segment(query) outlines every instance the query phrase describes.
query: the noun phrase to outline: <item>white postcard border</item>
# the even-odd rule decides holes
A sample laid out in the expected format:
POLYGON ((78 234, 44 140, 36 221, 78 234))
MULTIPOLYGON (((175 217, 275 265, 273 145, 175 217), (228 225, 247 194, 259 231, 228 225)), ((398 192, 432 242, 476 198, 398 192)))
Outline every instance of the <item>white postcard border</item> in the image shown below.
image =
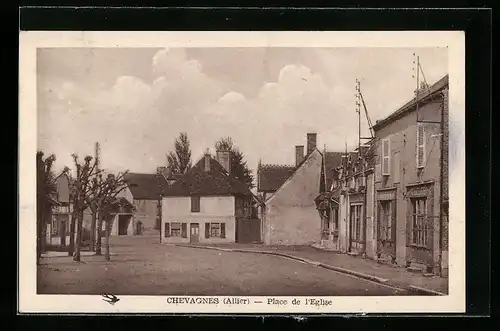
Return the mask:
POLYGON ((394 313, 429 312, 440 313, 465 311, 465 33, 460 31, 334 32, 113 32, 106 31, 78 32, 61 31, 55 32, 21 31, 19 42, 19 241, 19 262, 18 307, 20 313, 246 313, 394 313), (289 302, 285 305, 268 305, 266 297, 245 297, 252 303, 244 305, 222 305, 223 297, 219 297, 219 304, 168 304, 166 296, 120 296, 120 302, 113 306, 102 300, 101 296, 83 295, 36 295, 36 288, 36 185, 35 156, 37 143, 36 82, 36 49, 48 47, 265 47, 448 47, 449 55, 450 146, 449 193, 450 198, 449 249, 449 295, 433 297, 418 296, 384 297, 307 297, 331 301, 330 305, 317 306, 304 305, 306 297, 274 297, 289 302), (290 302, 294 299, 300 300, 302 304, 294 305, 290 302))

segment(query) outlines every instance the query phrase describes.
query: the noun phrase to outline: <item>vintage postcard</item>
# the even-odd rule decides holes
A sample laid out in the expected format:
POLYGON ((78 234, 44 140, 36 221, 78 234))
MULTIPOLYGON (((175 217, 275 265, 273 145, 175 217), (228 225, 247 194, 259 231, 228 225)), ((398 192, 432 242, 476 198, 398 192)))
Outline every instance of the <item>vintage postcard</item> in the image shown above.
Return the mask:
POLYGON ((463 32, 80 32, 20 32, 19 243, 19 312, 24 313, 360 313, 465 312, 465 53, 463 32))

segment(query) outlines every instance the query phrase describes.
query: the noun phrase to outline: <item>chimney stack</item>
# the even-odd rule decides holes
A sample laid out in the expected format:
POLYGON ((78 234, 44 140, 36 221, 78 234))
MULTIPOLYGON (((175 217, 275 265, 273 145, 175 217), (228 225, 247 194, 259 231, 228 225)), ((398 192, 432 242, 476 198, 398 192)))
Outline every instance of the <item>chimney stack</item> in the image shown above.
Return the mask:
POLYGON ((228 150, 218 150, 216 154, 216 159, 227 172, 229 174, 231 174, 231 152, 228 150))
POLYGON ((307 133, 307 155, 310 155, 314 149, 316 149, 317 138, 317 134, 315 133, 307 133))
POLYGON ((209 153, 209 152, 208 148, 207 150, 204 157, 204 171, 206 172, 210 172, 210 161, 211 157, 209 153))
POLYGON ((296 162, 295 163, 297 167, 303 160, 304 158, 304 146, 302 145, 296 145, 295 148, 295 158, 296 162))
POLYGON ((159 166, 161 167, 157 167, 157 173, 158 175, 162 175, 166 180, 171 177, 172 171, 170 166, 159 166))

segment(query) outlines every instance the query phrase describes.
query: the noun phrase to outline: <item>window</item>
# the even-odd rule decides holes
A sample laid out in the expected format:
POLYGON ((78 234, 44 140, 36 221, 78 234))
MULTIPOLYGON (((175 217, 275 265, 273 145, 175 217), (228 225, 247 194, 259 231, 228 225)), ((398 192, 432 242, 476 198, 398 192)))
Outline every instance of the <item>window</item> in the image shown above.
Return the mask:
POLYGON ((187 223, 182 223, 176 222, 178 223, 165 223, 165 237, 178 237, 187 238, 187 223))
POLYGON ((200 212, 200 197, 198 196, 192 196, 191 199, 191 212, 200 212))
POLYGON ((416 198, 411 200, 412 210, 412 222, 411 243, 416 246, 423 247, 428 247, 428 238, 429 232, 427 221, 427 214, 426 210, 427 206, 427 202, 425 198, 416 198))
POLYGON ((170 235, 173 237, 181 237, 181 223, 171 223, 171 230, 170 235))
POLYGON ((394 231, 393 227, 395 215, 395 201, 387 200, 385 201, 381 201, 379 207, 379 239, 382 241, 394 241, 394 231))
POLYGON ((51 222, 51 235, 54 236, 58 234, 59 227, 58 226, 58 221, 57 217, 53 216, 51 222))
POLYGON ((425 128, 423 123, 418 123, 417 130, 417 152, 416 154, 417 158, 416 162, 417 164, 417 168, 423 168, 425 165, 426 160, 425 151, 425 128))
POLYGON ((211 237, 220 238, 225 238, 225 223, 205 223, 205 237, 208 238, 213 238, 211 237))
POLYGON ((210 226, 210 237, 220 237, 220 223, 211 223, 210 226))
POLYGON ((390 140, 388 139, 383 139, 382 142, 382 175, 386 176, 390 175, 390 140))

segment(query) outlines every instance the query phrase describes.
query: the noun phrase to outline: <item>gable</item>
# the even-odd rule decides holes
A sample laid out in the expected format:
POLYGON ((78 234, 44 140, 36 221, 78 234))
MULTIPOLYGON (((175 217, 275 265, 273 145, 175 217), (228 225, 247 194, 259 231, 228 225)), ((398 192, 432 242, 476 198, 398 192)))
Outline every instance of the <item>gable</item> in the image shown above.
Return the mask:
POLYGON ((161 192, 160 190, 160 186, 166 186, 168 185, 166 181, 163 176, 159 176, 155 174, 128 173, 124 177, 125 182, 128 184, 130 192, 134 199, 141 200, 159 200, 161 192))
POLYGON ((322 155, 317 149, 310 154, 287 180, 283 184, 276 192, 275 194, 266 201, 266 204, 276 204, 292 206, 315 206, 315 198, 320 194, 320 182, 323 163, 322 155))

